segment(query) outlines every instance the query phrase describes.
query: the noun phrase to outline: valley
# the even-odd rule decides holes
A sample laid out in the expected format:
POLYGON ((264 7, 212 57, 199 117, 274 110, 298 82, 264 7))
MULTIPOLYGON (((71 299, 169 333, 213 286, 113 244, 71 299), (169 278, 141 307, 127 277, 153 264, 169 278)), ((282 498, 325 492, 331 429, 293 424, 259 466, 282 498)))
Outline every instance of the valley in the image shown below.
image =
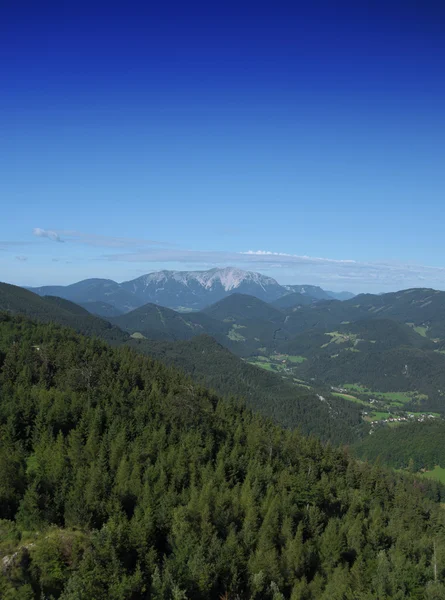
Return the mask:
MULTIPOLYGON (((215 564, 219 580, 197 578, 184 570, 188 560, 175 548, 192 544, 192 552, 204 554, 204 545, 194 536, 196 516, 203 509, 219 532, 218 552, 230 558, 233 547, 253 548, 257 557, 267 541, 263 564, 269 564, 271 550, 284 557, 288 543, 275 515, 286 515, 287 523, 302 523, 313 563, 308 573, 312 598, 318 598, 313 572, 325 590, 330 580, 324 557, 330 545, 330 529, 351 531, 358 518, 361 524, 370 521, 370 540, 381 527, 382 500, 396 524, 400 514, 393 497, 404 507, 415 502, 410 522, 430 530, 418 507, 426 505, 435 522, 444 514, 439 504, 445 500, 445 451, 441 441, 445 433, 445 365, 440 318, 423 322, 420 316, 405 322, 406 312, 382 319, 360 305, 360 296, 351 300, 298 299, 298 306, 277 305, 248 294, 233 293, 199 310, 176 311, 152 302, 124 312, 101 300, 78 304, 58 297, 42 296, 15 286, 0 284, 0 383, 5 400, 0 403, 0 425, 11 437, 12 443, 0 449, 0 465, 12 463, 16 469, 4 471, 0 555, 15 568, 17 560, 34 566, 20 575, 40 590, 58 594, 69 573, 58 579, 36 576, 36 564, 47 570, 48 561, 76 561, 77 555, 64 547, 74 545, 84 557, 75 568, 75 584, 96 594, 90 584, 104 568, 97 567, 105 553, 111 574, 120 564, 112 549, 116 546, 133 558, 128 572, 140 574, 134 582, 153 581, 153 572, 162 573, 169 591, 168 567, 185 588, 195 585, 197 599, 227 589, 225 565, 215 564), (148 566, 137 567, 146 550, 136 531, 157 542, 156 556, 148 566), (312 537, 314 515, 323 515, 324 524, 312 537), (250 534, 252 514, 262 525, 250 534), (51 558, 40 555, 51 544, 51 558), (240 525, 236 532, 230 524, 239 519, 240 525), (357 515, 357 497, 364 512, 357 515), (269 505, 263 503, 274 493, 269 505)), ((234 559, 247 575, 237 579, 236 590, 251 590, 257 567, 245 558, 247 551, 234 559)), ((200 538, 214 544, 206 519, 200 526, 200 538)), ((14 590, 14 581, 0 574, 0 589, 14 590)), ((365 547, 368 557, 383 549, 374 541, 365 547)), ((277 562, 277 569, 286 577, 287 562, 277 562)), ((391 543, 398 543, 398 526, 393 526, 391 543)), ((423 552, 427 552, 430 536, 426 532, 423 552)), ((390 295, 387 312, 396 312, 390 295)), ((107 581, 103 589, 116 589, 107 581)))
MULTIPOLYGON (((377 426, 386 426, 391 427, 416 422, 423 423, 431 419, 443 418, 442 413, 420 410, 423 403, 429 399, 426 395, 416 392, 384 392, 374 391, 357 384, 345 384, 338 386, 331 385, 326 392, 332 396, 359 405, 363 421, 371 426, 369 433, 372 433, 377 426), (412 407, 408 410, 406 406, 412 407)), ((305 362, 307 358, 303 356, 292 356, 274 353, 268 356, 261 355, 245 360, 252 365, 280 375, 295 386, 309 390, 320 389, 311 381, 307 381, 298 378, 299 372, 297 366, 305 362)))
POLYGON ((304 431, 333 442, 357 444, 381 431, 389 433, 399 427, 425 426, 432 421, 441 422, 445 415, 445 340, 437 334, 445 327, 445 294, 433 290, 417 289, 376 296, 343 294, 339 301, 317 286, 286 286, 280 292, 283 296, 270 300, 278 292, 275 283, 261 279, 261 275, 228 269, 194 273, 164 272, 143 277, 118 289, 137 296, 142 282, 150 288, 151 282, 171 282, 201 295, 209 303, 199 309, 181 301, 181 311, 150 302, 131 310, 117 307, 103 300, 92 300, 90 294, 98 286, 111 291, 107 299, 113 298, 115 286, 97 279, 73 288, 89 291, 81 308, 69 301, 48 296, 39 297, 28 291, 6 286, 0 290, 0 308, 11 310, 12 305, 20 313, 73 326, 82 333, 94 332, 104 339, 128 346, 183 370, 195 380, 223 394, 233 394, 244 398, 248 405, 285 426, 301 426, 304 431), (262 297, 238 292, 248 285, 260 284, 262 297), (212 303, 216 286, 223 297, 212 303), (263 298, 268 285, 272 286, 267 302, 263 298))

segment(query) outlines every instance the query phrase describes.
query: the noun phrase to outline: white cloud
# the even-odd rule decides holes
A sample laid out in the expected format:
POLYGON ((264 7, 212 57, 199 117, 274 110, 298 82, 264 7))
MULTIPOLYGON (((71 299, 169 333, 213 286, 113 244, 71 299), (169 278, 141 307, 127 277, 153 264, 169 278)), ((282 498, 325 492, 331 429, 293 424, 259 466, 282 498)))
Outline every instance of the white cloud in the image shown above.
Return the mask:
POLYGON ((287 253, 267 251, 263 250, 259 250, 255 251, 250 250, 245 252, 240 252, 243 254, 252 256, 275 257, 283 257, 293 259, 300 261, 317 262, 342 263, 356 263, 356 261, 349 259, 343 260, 313 257, 297 255, 287 253))
MULTIPOLYGON (((44 237, 57 242, 66 242, 71 248, 71 259, 75 247, 80 246, 108 250, 108 253, 101 256, 92 252, 90 258, 82 258, 91 265, 94 260, 106 260, 109 264, 108 268, 102 263, 96 276, 101 276, 106 268, 110 276, 119 269, 110 263, 121 263, 120 273, 128 271, 129 262, 141 272, 148 272, 164 268, 187 270, 204 270, 213 267, 234 266, 248 270, 263 272, 275 278, 281 283, 317 284, 328 289, 377 292, 394 290, 412 287, 434 287, 445 290, 445 268, 386 261, 375 262, 359 261, 349 258, 331 258, 294 254, 277 250, 254 249, 235 251, 228 251, 181 249, 173 244, 147 239, 120 237, 92 234, 71 230, 35 228, 33 232, 37 237, 44 237)), ((10 247, 0 242, 0 249, 10 247)))
POLYGON ((28 257, 27 256, 19 255, 21 256, 16 256, 15 258, 17 261, 24 262, 28 260, 28 257))
POLYGON ((294 283, 315 284, 336 289, 348 288, 354 291, 384 291, 415 287, 435 287, 445 290, 445 268, 389 262, 361 262, 351 259, 340 259, 324 258, 261 250, 235 252, 182 250, 177 248, 171 249, 158 248, 141 252, 109 254, 103 257, 111 261, 146 264, 147 272, 159 268, 159 265, 175 263, 170 267, 185 269, 206 269, 212 266, 233 266, 267 273, 277 278, 280 283, 294 283))
POLYGON ((65 240, 62 240, 58 233, 54 230, 47 230, 40 228, 34 228, 33 230, 33 234, 38 237, 44 237, 56 242, 62 242, 65 240))

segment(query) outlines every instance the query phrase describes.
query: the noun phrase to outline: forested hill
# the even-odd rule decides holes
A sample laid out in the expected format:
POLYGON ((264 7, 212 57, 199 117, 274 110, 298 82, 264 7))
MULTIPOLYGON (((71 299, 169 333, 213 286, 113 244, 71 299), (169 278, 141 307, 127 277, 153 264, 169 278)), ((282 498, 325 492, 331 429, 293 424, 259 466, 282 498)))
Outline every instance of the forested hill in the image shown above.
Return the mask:
POLYGON ((311 328, 331 328, 343 322, 350 322, 362 319, 390 319, 411 325, 422 329, 423 334, 432 339, 439 338, 445 338, 445 292, 432 289, 414 288, 391 293, 378 295, 372 294, 362 294, 342 302, 334 300, 318 302, 309 306, 297 306, 287 309, 288 317, 286 321, 287 328, 295 334, 311 328))
POLYGON ((168 342, 153 342, 146 340, 133 340, 129 343, 140 352, 145 353, 169 365, 176 366, 192 376, 194 380, 214 390, 222 395, 231 395, 243 399, 249 407, 274 420, 285 427, 299 428, 302 433, 315 435, 322 440, 338 445, 355 443, 368 433, 368 429, 361 417, 361 407, 341 398, 330 396, 330 390, 320 389, 318 394, 313 390, 297 386, 290 380, 285 380, 279 375, 248 364, 234 355, 209 336, 196 336, 193 340, 172 343, 168 342))
POLYGON ((307 600, 445 598, 445 512, 425 497, 429 486, 354 460, 347 453, 278 427, 233 402, 224 401, 174 371, 125 347, 113 348, 54 325, 37 324, 5 313, 0 320, 0 545, 1 558, 0 593, 1 598, 120 599, 124 600, 238 598, 307 600))
MULTIPOLYGON (((265 372, 246 363, 226 350, 209 336, 200 336, 190 342, 158 343, 152 340, 134 339, 117 327, 97 317, 93 317, 83 308, 69 301, 55 297, 41 297, 19 287, 0 284, 0 306, 12 313, 30 316, 40 321, 69 325, 78 332, 93 335, 116 344, 129 344, 139 351, 176 366, 190 374, 194 380, 225 395, 233 395, 246 400, 250 407, 274 419, 283 426, 298 427, 306 434, 315 434, 323 440, 338 444, 357 442, 367 429, 361 421, 359 407, 342 399, 329 396, 322 389, 323 399, 313 389, 309 394, 306 388, 287 382, 278 374, 265 372)), ((137 319, 138 328, 152 337, 175 339, 176 334, 188 337, 201 333, 204 325, 217 333, 226 329, 227 325, 201 313, 182 315, 174 311, 153 305, 147 305, 122 317, 122 324, 131 327, 132 319, 137 319)))
POLYGON ((437 466, 445 466, 445 446, 443 442, 445 435, 445 424, 443 420, 424 423, 414 423, 401 427, 396 427, 389 430, 378 429, 356 446, 356 451, 360 457, 373 460, 380 458, 386 464, 398 469, 409 469, 414 472, 425 470, 431 471, 437 466))
POLYGON ((49 296, 41 297, 34 293, 20 287, 0 282, 0 311, 5 311, 15 314, 20 314, 45 322, 53 322, 70 327, 86 335, 94 335, 113 343, 121 343, 128 339, 128 335, 107 321, 91 314, 87 310, 72 302, 58 297, 49 296))
POLYGON ((195 313, 181 314, 171 309, 153 304, 147 304, 135 310, 112 319, 113 323, 129 333, 136 333, 153 340, 181 340, 188 339, 205 332, 209 334, 226 334, 231 327, 202 313, 195 313))

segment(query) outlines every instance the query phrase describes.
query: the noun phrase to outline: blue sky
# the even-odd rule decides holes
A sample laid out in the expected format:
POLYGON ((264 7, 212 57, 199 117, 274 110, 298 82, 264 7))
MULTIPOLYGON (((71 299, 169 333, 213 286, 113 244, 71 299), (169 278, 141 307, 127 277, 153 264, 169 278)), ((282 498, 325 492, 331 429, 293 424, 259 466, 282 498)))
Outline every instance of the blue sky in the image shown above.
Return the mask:
POLYGON ((105 277, 123 281, 157 269, 199 269, 230 265, 267 273, 283 283, 314 283, 329 289, 378 292, 421 285, 445 289, 445 61, 445 6, 443 2, 327 2, 284 4, 169 4, 163 12, 147 3, 42 2, 12 3, 2 9, 0 28, 1 75, 0 114, 0 279, 20 285, 69 283, 88 277, 105 277))

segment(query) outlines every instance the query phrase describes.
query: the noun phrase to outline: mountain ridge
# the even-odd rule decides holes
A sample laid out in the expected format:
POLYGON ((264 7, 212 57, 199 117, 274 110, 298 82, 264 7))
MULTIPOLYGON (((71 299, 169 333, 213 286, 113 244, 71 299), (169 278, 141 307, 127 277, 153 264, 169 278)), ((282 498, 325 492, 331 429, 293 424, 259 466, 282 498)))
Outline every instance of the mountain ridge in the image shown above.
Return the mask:
POLYGON ((317 286, 289 286, 281 285, 274 278, 252 271, 247 271, 233 267, 225 267, 199 271, 183 271, 165 270, 148 273, 137 278, 119 283, 109 279, 95 278, 87 279, 65 286, 51 286, 29 287, 27 289, 42 296, 52 295, 61 297, 79 304, 98 302, 106 303, 121 312, 129 312, 148 303, 156 304, 177 310, 200 310, 234 293, 251 295, 267 302, 273 302, 284 296, 296 291, 292 287, 300 288, 308 300, 332 299, 334 292, 326 292, 317 286))

